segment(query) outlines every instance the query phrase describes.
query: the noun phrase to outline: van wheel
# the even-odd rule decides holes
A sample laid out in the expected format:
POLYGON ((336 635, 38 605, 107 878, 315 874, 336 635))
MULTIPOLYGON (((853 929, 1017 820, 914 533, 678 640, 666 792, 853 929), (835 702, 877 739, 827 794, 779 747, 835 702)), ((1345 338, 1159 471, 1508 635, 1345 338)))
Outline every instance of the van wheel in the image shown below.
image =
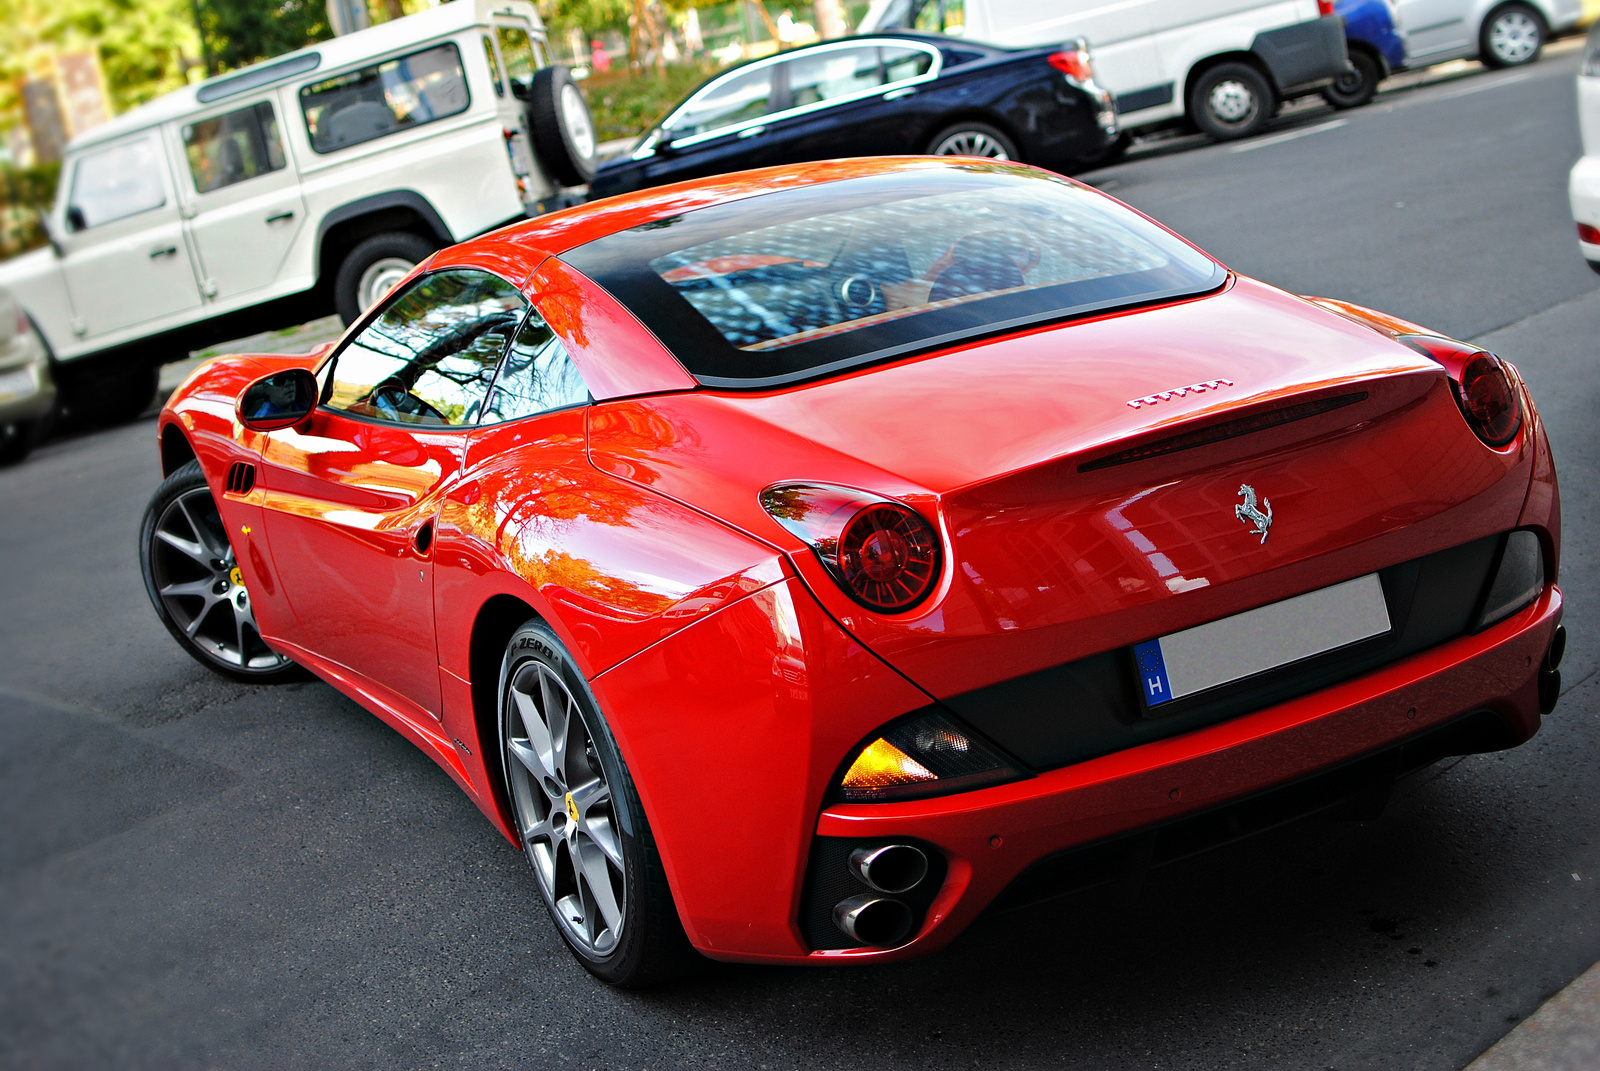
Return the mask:
POLYGON ((1202 74, 1193 87, 1188 104, 1190 116, 1199 129, 1216 140, 1223 141, 1251 136, 1262 130, 1276 108, 1275 93, 1263 75, 1254 68, 1242 63, 1221 63, 1202 74))
POLYGON ((1357 107, 1369 103, 1375 94, 1383 73, 1378 61, 1365 51, 1355 50, 1349 53, 1349 60, 1352 69, 1336 79, 1334 83, 1321 91, 1322 98, 1336 109, 1343 109, 1357 107))
POLYGON ((1520 3, 1510 3, 1494 9, 1485 20, 1480 31, 1480 60, 1486 66, 1492 68, 1506 68, 1530 63, 1538 58, 1548 31, 1541 15, 1530 6, 1520 3))
POLYGON ((582 93, 571 78, 568 68, 562 65, 553 65, 538 70, 533 77, 528 96, 527 115, 535 149, 548 177, 562 187, 584 185, 593 178, 596 168, 597 140, 590 111, 582 93))
POLYGON ((337 272, 334 284, 335 309, 347 327, 381 299, 420 262, 435 250, 435 244, 417 235, 407 232, 390 232, 369 237, 358 244, 346 255, 337 272))

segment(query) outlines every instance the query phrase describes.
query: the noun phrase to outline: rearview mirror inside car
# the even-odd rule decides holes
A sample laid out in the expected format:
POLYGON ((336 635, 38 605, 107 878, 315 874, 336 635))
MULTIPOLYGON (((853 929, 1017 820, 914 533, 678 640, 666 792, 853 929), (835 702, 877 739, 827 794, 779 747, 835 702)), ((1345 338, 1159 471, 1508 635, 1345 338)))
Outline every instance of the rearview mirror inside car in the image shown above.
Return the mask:
POLYGON ((316 406, 319 392, 317 381, 309 370, 297 368, 274 373, 252 382, 241 394, 237 407, 239 420, 245 427, 259 431, 270 431, 289 427, 306 418, 316 406))

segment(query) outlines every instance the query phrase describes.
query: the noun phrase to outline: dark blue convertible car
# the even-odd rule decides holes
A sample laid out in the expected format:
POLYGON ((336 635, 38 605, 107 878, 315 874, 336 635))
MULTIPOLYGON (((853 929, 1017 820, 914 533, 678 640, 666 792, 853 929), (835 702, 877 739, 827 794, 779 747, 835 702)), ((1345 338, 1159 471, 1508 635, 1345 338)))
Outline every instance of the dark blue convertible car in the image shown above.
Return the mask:
POLYGON ((627 152, 603 164, 590 184, 593 199, 689 178, 758 167, 844 157, 908 154, 978 156, 1017 160, 1064 172, 1099 158, 1117 135, 1114 98, 1095 83, 1089 50, 1080 40, 1049 48, 1006 49, 935 35, 897 33, 848 38, 796 49, 731 68, 701 86, 627 152))

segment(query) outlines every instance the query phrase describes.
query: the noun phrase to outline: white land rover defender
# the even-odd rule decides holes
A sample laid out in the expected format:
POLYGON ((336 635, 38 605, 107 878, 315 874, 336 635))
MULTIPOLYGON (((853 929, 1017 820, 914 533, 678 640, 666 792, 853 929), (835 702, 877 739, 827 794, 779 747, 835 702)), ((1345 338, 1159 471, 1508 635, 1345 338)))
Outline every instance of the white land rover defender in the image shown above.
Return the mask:
POLYGON ((348 324, 431 251, 562 202, 565 189, 588 182, 594 171, 596 142, 586 103, 564 67, 548 64, 544 26, 529 0, 459 0, 175 91, 86 133, 68 143, 54 208, 46 220, 52 245, 0 265, 0 279, 36 323, 52 353, 56 380, 70 409, 94 420, 137 416, 154 396, 159 365, 207 344, 337 311, 348 324))

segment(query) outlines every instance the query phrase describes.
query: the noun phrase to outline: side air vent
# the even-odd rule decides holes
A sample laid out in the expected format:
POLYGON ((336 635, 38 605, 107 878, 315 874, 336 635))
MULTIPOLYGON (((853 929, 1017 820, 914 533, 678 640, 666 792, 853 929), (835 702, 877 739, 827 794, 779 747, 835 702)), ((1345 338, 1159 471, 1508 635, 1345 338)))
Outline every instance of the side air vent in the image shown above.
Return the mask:
POLYGON ((242 462, 236 462, 230 465, 226 478, 225 489, 226 493, 236 495, 244 495, 249 493, 253 488, 256 481, 256 469, 253 464, 242 462))

